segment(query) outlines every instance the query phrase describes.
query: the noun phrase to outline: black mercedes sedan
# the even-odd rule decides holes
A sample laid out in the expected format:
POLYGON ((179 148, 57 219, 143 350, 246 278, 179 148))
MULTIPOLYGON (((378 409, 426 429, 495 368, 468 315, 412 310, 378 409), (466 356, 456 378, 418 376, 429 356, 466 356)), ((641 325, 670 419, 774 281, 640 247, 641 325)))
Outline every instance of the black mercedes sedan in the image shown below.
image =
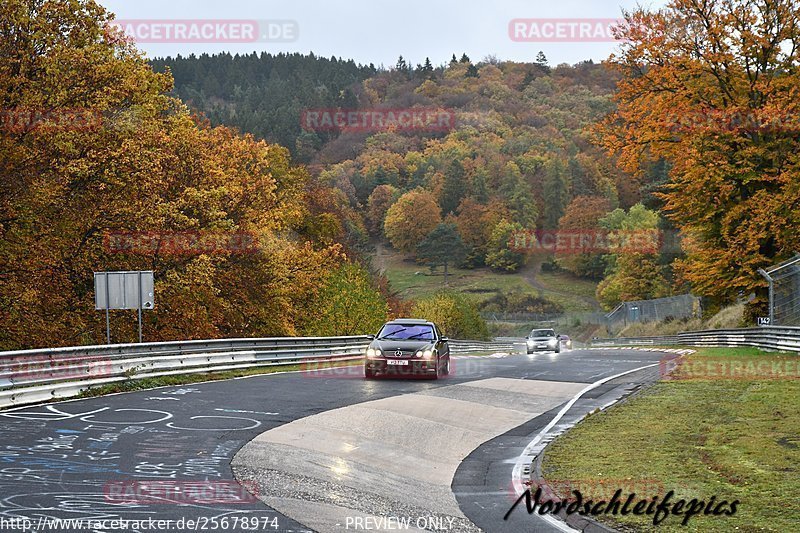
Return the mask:
POLYGON ((366 352, 365 367, 365 378, 373 378, 380 375, 409 375, 426 376, 436 379, 450 372, 450 352, 447 338, 443 337, 439 329, 433 322, 417 319, 396 319, 385 324, 371 342, 366 352))

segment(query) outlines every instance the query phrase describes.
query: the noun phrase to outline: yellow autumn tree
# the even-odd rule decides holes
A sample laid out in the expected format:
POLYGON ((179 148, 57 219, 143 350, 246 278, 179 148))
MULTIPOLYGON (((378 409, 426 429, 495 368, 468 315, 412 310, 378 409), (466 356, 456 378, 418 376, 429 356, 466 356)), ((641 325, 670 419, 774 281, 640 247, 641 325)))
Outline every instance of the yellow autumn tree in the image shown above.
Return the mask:
POLYGON ((407 253, 414 253, 418 244, 422 242, 425 238, 442 220, 440 209, 433 195, 424 189, 419 188, 403 194, 389 209, 386 215, 384 225, 384 233, 394 248, 407 253))

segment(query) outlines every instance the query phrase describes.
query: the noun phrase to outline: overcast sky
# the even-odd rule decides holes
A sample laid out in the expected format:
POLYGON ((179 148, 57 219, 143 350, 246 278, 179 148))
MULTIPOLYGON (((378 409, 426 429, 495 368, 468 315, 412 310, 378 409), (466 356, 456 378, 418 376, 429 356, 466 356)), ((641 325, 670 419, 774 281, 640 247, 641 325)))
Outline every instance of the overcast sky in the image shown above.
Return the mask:
MULTIPOLYGON (((206 52, 249 53, 253 51, 313 53, 328 57, 333 55, 366 64, 393 66, 400 54, 413 64, 422 63, 427 56, 436 65, 447 62, 453 53, 465 52, 475 61, 492 54, 501 59, 531 61, 541 49, 551 64, 574 63, 587 59, 602 60, 617 47, 613 42, 516 42, 509 36, 509 22, 514 19, 619 19, 622 9, 634 8, 637 0, 353 0, 347 1, 307 0, 98 0, 122 20, 226 20, 289 21, 298 35, 288 35, 289 42, 209 43, 138 43, 149 57, 206 52)), ((667 0, 641 0, 641 5, 658 8, 667 0)))

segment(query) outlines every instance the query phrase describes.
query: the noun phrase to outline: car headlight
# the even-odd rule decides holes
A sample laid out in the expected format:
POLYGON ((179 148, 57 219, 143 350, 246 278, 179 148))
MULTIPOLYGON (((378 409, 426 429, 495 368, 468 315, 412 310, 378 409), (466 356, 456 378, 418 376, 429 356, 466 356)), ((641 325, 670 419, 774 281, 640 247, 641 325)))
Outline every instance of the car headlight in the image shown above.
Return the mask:
POLYGON ((558 344, 558 340, 556 339, 552 339, 549 341, 549 345, 552 346, 556 346, 558 344))
POLYGON ((368 358, 379 357, 382 355, 380 349, 367 348, 366 355, 368 358))
POLYGON ((431 349, 428 349, 424 350, 419 350, 415 353, 417 357, 430 358, 433 356, 433 350, 431 349))
POLYGON ((535 342, 531 339, 528 339, 527 342, 528 345, 533 345, 534 343, 535 342))

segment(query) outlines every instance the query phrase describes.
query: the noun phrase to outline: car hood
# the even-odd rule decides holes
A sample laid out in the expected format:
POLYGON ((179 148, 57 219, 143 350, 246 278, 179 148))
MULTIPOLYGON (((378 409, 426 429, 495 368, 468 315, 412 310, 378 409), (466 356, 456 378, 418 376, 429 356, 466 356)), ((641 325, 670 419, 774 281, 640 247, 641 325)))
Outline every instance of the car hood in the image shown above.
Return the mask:
POLYGON ((399 340, 387 339, 385 340, 375 340, 371 343, 371 347, 380 349, 383 353, 393 353, 399 350, 403 352, 414 352, 417 350, 430 347, 434 344, 433 341, 405 340, 407 341, 399 340))

